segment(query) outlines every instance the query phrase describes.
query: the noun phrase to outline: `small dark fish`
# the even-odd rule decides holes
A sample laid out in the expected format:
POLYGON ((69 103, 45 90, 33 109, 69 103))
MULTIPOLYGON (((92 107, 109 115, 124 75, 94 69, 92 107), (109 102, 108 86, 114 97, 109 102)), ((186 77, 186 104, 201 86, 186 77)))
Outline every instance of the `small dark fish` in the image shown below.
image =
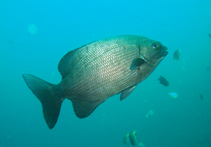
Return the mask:
POLYGON ((161 84, 165 86, 169 86, 169 82, 163 77, 161 75, 159 79, 158 77, 158 81, 160 81, 160 85, 161 84))
POLYGON ((211 39, 211 34, 209 34, 208 35, 211 39))
POLYGON ((173 57, 175 61, 176 60, 179 60, 181 55, 181 50, 179 49, 177 49, 174 53, 173 57))
POLYGON ((202 101, 204 99, 203 92, 200 92, 200 97, 202 101))
POLYGON ((206 68, 207 72, 211 71, 210 70, 210 67, 209 66, 206 68))

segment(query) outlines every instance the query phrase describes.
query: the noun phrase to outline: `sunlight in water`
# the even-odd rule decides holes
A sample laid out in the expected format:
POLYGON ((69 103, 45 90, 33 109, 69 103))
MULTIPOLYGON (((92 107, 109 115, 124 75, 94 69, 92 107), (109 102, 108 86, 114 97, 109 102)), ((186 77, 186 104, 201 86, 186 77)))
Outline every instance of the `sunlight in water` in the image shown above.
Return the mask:
POLYGON ((38 30, 37 26, 33 24, 30 24, 27 29, 29 30, 27 31, 31 34, 37 34, 38 30))

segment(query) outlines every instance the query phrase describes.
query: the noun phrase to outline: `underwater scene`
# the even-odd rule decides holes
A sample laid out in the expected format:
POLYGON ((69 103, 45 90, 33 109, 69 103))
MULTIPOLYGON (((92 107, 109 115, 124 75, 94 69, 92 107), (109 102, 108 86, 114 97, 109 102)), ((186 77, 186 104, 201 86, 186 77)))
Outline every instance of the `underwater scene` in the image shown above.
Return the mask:
POLYGON ((1 69, 0 78, 0 147, 106 147, 130 147, 134 146, 145 147, 211 147, 211 8, 211 0, 180 0, 176 1, 162 0, 105 0, 98 1, 94 0, 71 0, 67 1, 33 0, 0 0, 0 65, 1 69))

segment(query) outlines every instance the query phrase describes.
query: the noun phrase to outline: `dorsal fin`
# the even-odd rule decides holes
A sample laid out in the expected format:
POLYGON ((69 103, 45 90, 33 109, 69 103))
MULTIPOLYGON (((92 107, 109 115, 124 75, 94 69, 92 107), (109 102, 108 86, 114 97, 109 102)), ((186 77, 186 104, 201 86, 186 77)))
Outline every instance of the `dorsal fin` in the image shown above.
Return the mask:
POLYGON ((75 50, 70 51, 65 55, 64 55, 62 59, 60 61, 58 65, 58 69, 61 75, 62 75, 62 79, 64 79, 69 72, 71 67, 73 66, 71 64, 74 56, 77 51, 77 49, 75 50))
POLYGON ((102 102, 103 102, 105 101, 90 102, 84 101, 80 101, 73 99, 71 100, 73 105, 74 111, 77 117, 82 118, 88 117, 102 102))
POLYGON ((86 44, 78 48, 68 52, 68 53, 63 56, 58 65, 58 69, 61 75, 62 75, 62 79, 64 79, 70 72, 72 68, 73 70, 74 66, 76 66, 78 65, 78 61, 81 60, 82 56, 83 58, 83 52, 88 52, 83 50, 84 49, 88 50, 88 46, 87 48, 88 45, 93 43, 97 41, 94 41, 88 44, 86 44), (76 53, 79 52, 78 54, 76 53))

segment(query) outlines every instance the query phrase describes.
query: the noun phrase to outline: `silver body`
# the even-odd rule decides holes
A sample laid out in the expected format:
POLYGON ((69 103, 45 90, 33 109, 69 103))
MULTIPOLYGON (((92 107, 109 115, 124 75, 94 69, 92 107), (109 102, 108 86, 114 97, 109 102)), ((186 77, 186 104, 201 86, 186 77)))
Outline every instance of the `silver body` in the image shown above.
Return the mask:
POLYGON ((63 77, 63 80, 56 87, 62 95, 63 98, 67 98, 71 100, 75 98, 83 101, 92 102, 99 101, 103 101, 112 96, 121 92, 131 86, 136 85, 142 81, 149 76, 156 66, 153 66, 149 64, 145 64, 141 66, 139 70, 130 70, 131 62, 132 64, 133 59, 138 57, 139 53, 139 45, 143 38, 131 36, 123 36, 119 38, 111 38, 92 43, 81 48, 77 49, 74 55, 71 60, 70 64, 67 65, 67 75, 63 77))

